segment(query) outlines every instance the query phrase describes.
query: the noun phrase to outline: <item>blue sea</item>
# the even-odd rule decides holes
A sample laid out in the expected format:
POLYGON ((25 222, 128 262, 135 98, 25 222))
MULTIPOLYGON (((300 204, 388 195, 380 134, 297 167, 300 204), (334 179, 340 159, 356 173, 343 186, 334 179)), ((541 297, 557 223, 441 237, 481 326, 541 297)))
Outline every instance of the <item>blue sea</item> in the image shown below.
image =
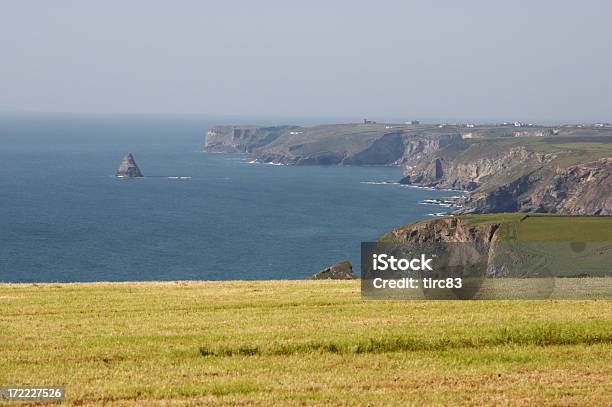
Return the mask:
POLYGON ((420 204, 423 199, 451 196, 454 192, 432 191, 384 183, 401 179, 401 169, 388 167, 282 166, 249 163, 248 156, 237 154, 209 154, 202 151, 203 137, 208 127, 229 122, 247 123, 245 119, 190 116, 128 116, 49 114, 1 114, 0 119, 0 282, 44 282, 172 280, 302 279, 339 260, 349 259, 359 274, 360 242, 376 239, 385 232, 400 225, 427 218, 445 208, 420 204), (122 157, 131 151, 145 176, 141 179, 117 179, 114 173, 122 157))

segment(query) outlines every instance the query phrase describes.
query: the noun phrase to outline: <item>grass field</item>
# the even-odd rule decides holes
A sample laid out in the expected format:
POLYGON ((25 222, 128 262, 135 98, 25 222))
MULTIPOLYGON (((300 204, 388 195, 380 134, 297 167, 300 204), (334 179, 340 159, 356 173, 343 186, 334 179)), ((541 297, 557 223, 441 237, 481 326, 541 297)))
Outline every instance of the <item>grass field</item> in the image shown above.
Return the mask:
MULTIPOLYGON (((474 226, 486 224, 500 224, 501 239, 526 242, 612 242, 612 216, 575 216, 541 213, 531 213, 514 212, 508 213, 475 214, 456 216, 456 218, 467 221, 470 226, 474 226)), ((398 229, 412 228, 412 225, 442 221, 443 217, 435 220, 426 220, 402 226, 398 229)), ((383 240, 393 239, 393 234, 387 233, 380 238, 383 240)))
MULTIPOLYGON (((460 143, 453 144, 434 153, 435 156, 443 157, 465 163, 485 157, 492 157, 501 152, 513 148, 524 147, 528 150, 548 154, 554 154, 555 156, 551 163, 555 165, 567 166, 592 161, 612 155, 612 136, 608 133, 598 136, 580 135, 572 136, 537 137, 522 137, 473 139, 465 140, 460 143)), ((526 161, 525 165, 530 164, 526 161)))
POLYGON ((361 301, 358 281, 264 281, 260 282, 191 282, 0 285, 0 385, 66 385, 68 405, 134 404, 151 405, 254 405, 368 405, 609 405, 612 398, 612 301, 361 301))
POLYGON ((499 213, 497 214, 488 214, 459 216, 458 218, 468 220, 470 225, 489 224, 496 223, 501 224, 502 238, 528 242, 612 242, 612 216, 572 216, 538 213, 499 213))

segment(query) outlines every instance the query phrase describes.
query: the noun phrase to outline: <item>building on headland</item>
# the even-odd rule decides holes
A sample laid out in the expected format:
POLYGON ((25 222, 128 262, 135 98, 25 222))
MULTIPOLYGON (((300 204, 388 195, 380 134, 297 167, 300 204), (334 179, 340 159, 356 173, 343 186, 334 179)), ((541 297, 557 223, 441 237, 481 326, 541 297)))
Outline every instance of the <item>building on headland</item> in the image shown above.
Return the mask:
POLYGON ((550 128, 544 128, 546 129, 536 130, 522 130, 512 131, 511 136, 514 137, 539 137, 552 136, 558 134, 558 130, 556 134, 555 130, 550 128))
POLYGON ((363 124, 376 124, 376 121, 372 121, 364 118, 363 120, 363 124))
POLYGON ((405 121, 405 125, 411 126, 412 125, 419 125, 420 123, 420 121, 418 120, 411 120, 409 121, 405 121))
POLYGON ((524 125, 519 121, 514 121, 513 123, 514 127, 521 127, 524 125))

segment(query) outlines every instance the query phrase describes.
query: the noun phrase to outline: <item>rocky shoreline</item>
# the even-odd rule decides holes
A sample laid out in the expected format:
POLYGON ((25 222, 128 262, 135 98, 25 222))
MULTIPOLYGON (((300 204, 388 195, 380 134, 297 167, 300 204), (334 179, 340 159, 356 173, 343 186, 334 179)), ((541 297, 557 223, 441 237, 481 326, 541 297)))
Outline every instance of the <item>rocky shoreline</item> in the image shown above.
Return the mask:
POLYGON ((535 126, 517 129, 506 126, 421 125, 375 124, 340 124, 312 127, 286 126, 219 126, 209 129, 204 140, 204 150, 210 152, 240 152, 248 154, 252 162, 276 165, 390 165, 402 167, 404 174, 401 184, 413 187, 465 191, 465 196, 449 202, 426 202, 451 209, 453 214, 509 212, 542 212, 579 215, 612 215, 612 129, 604 128, 569 126, 558 128, 535 126))
POLYGON ((468 163, 437 158, 431 162, 422 162, 405 167, 406 177, 400 181, 402 184, 424 186, 435 188, 464 188, 468 191, 455 214, 510 212, 526 212, 553 213, 573 215, 612 215, 612 158, 606 157, 588 162, 565 166, 557 163, 559 157, 553 154, 529 153, 523 146, 515 149, 468 163))

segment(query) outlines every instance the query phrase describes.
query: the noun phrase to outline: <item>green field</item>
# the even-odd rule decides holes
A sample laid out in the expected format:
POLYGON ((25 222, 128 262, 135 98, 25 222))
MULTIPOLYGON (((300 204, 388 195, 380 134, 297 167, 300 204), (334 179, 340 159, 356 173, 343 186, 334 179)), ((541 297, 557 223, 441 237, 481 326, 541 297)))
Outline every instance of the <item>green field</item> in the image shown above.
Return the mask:
MULTIPOLYGON (((528 242, 612 242, 612 216, 574 216, 540 213, 491 213, 487 214, 476 214, 455 216, 455 218, 467 221, 469 226, 475 226, 489 224, 499 224, 502 240, 512 240, 528 242)), ((413 225, 443 221, 448 218, 430 219, 402 226, 396 229, 411 229, 413 225)), ((390 232, 381 237, 381 240, 395 239, 390 232)))
POLYGON ((457 218, 468 220, 470 225, 489 224, 501 224, 502 238, 528 242, 612 242, 612 216, 569 216, 550 214, 528 213, 500 213, 498 214, 489 214, 460 216, 457 218))
POLYGON ((0 285, 0 385, 66 385, 68 404, 213 405, 425 405, 609 405, 612 395, 612 301, 362 301, 359 295, 359 281, 264 281, 258 282, 199 282, 0 285))

